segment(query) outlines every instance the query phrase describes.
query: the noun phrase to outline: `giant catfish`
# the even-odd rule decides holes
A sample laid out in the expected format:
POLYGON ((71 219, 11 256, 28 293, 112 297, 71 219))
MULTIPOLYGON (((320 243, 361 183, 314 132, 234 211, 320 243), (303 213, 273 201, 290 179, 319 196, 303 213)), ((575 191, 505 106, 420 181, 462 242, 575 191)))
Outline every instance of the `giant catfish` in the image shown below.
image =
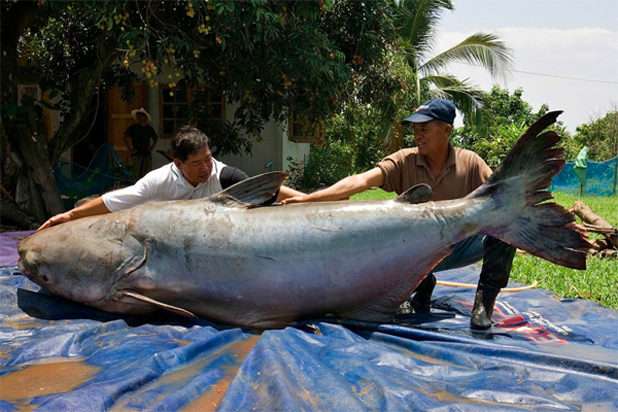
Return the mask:
POLYGON ((483 234, 493 236, 554 263, 575 269, 585 269, 585 249, 589 245, 573 221, 575 217, 559 205, 545 201, 553 198, 546 188, 563 166, 562 150, 554 146, 562 138, 552 131, 539 134, 562 112, 551 112, 542 117, 526 131, 488 181, 465 198, 450 201, 426 202, 431 190, 427 185, 418 185, 391 201, 350 201, 290 204, 283 206, 255 207, 271 197, 287 175, 279 172, 255 176, 206 199, 151 203, 115 213, 78 219, 34 233, 19 244, 20 271, 43 288, 69 299, 108 311, 127 314, 144 314, 162 308, 227 324, 264 328, 282 327, 299 319, 329 314, 357 319, 382 322, 391 321, 400 303, 406 299, 430 270, 450 252, 449 245, 472 235, 483 234))

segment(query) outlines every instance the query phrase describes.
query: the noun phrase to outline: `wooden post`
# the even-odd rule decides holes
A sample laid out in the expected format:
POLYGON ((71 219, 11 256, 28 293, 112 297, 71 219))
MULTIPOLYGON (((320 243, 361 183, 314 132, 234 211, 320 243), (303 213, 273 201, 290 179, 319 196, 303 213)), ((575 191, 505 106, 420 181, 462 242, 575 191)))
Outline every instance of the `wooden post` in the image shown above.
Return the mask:
POLYGON ((614 247, 618 248, 618 235, 615 234, 615 228, 608 222, 601 217, 595 214, 587 205, 580 201, 576 201, 573 209, 575 214, 579 216, 583 221, 599 229, 600 230, 594 230, 603 234, 614 247))

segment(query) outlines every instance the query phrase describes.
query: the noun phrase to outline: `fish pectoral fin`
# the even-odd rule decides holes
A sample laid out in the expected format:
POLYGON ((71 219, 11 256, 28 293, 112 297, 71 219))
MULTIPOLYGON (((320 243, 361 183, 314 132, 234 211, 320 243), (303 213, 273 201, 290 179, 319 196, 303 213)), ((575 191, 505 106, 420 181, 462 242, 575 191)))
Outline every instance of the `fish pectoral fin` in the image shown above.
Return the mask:
POLYGON ((252 177, 239 182, 220 192, 207 198, 209 201, 222 204, 229 207, 253 207, 261 205, 273 198, 280 188, 283 182, 287 178, 288 174, 284 172, 269 172, 252 177))
MULTIPOLYGON (((428 266, 426 271, 411 270, 408 274, 403 282, 387 294, 367 303, 364 305, 345 311, 336 313, 336 316, 360 320, 384 323, 388 323, 392 322, 396 315, 400 304, 406 300, 417 287, 429 272, 435 265, 435 264, 428 266)), ((451 253, 451 249, 445 249, 442 256, 436 261, 438 262, 451 253)))
POLYGON ((404 203, 415 204, 423 203, 428 201, 432 193, 432 190, 430 186, 424 183, 421 183, 416 185, 399 195, 396 199, 396 201, 404 203))
POLYGON ((162 309, 176 313, 187 317, 196 318, 197 316, 191 312, 184 309, 163 303, 153 299, 147 297, 138 293, 129 291, 120 291, 120 297, 123 298, 123 297, 130 298, 152 305, 162 309))
POLYGON ((385 296, 383 296, 362 306, 361 306, 341 312, 334 313, 336 316, 345 318, 382 323, 389 323, 393 321, 400 303, 406 298, 402 296, 409 296, 409 286, 405 286, 397 289, 385 296))
POLYGON ((391 301, 386 299, 384 299, 377 302, 342 312, 335 313, 335 316, 343 318, 382 323, 391 323, 393 320, 396 314, 398 306, 391 301))

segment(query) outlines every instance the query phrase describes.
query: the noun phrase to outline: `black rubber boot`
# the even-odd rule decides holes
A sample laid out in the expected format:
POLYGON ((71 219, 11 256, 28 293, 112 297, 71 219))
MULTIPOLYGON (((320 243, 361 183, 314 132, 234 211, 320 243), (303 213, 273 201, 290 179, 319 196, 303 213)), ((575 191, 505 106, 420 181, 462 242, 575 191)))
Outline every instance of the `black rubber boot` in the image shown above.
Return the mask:
POLYGON ((484 330, 488 329, 492 326, 491 319, 496 298, 501 289, 507 285, 509 279, 513 261, 516 252, 516 248, 498 239, 491 237, 487 237, 485 244, 485 251, 483 259, 483 264, 478 285, 473 308, 473 314, 470 323, 471 328, 484 330))
POLYGON ((437 281, 436 276, 430 272, 423 280, 416 289, 414 296, 410 302, 410 306, 413 308, 415 313, 429 312, 430 310, 431 296, 436 285, 437 281))
POLYGON ((484 330, 491 328, 492 324, 491 319, 496 298, 500 291, 500 288, 496 288, 479 282, 476 293, 473 309, 473 313, 470 322, 470 328, 484 330))

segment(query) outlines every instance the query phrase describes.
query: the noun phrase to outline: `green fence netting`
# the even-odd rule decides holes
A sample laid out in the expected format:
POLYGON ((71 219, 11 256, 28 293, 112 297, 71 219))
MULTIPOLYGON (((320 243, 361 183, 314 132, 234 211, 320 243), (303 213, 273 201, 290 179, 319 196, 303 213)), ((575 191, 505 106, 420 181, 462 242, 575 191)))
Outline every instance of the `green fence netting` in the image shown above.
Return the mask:
POLYGON ((111 144, 105 144, 97 149, 89 165, 86 168, 64 160, 58 160, 54 169, 54 173, 64 204, 66 208, 72 208, 77 200, 90 196, 102 194, 110 190, 133 184, 135 181, 134 177, 130 174, 111 144))

